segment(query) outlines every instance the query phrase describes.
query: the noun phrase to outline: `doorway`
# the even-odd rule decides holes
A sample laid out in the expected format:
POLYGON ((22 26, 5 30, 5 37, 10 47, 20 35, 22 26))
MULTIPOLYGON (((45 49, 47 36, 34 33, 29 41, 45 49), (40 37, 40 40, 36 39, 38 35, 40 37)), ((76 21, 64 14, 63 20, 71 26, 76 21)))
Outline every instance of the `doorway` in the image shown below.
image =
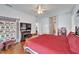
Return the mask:
POLYGON ((53 17, 49 17, 49 33, 52 34, 56 34, 56 16, 51 16, 53 17))

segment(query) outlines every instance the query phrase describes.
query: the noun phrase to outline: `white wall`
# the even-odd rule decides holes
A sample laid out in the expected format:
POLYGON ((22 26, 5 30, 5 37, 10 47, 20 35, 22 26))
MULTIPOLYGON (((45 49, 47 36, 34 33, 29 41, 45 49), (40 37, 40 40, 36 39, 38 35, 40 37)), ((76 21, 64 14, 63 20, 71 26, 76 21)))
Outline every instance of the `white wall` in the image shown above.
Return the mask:
MULTIPOLYGON (((69 13, 61 13, 57 15, 56 16, 56 23, 57 21, 56 26, 57 28, 66 27, 67 29, 68 34, 71 30, 71 13, 67 12, 69 13)), ((43 17, 45 18, 39 19, 40 27, 41 25, 40 30, 41 34, 49 34, 49 17, 43 17)), ((54 14, 53 16, 55 16, 54 14)))
POLYGON ((47 14, 49 15, 39 19, 38 20, 39 25, 40 23, 39 28, 39 33, 44 34, 46 33, 47 35, 49 32, 49 17, 52 16, 56 16, 57 18, 56 17, 57 21, 57 28, 66 27, 67 29, 67 34, 71 31, 75 32, 73 31, 75 31, 75 26, 78 25, 79 25, 79 17, 76 17, 76 13, 78 9, 79 11, 79 5, 75 5, 73 9, 74 10, 69 11, 65 11, 54 13, 51 12, 51 14, 47 14))
POLYGON ((77 18, 76 16, 75 22, 75 26, 79 26, 79 15, 77 18))
MULTIPOLYGON (((0 5, 0 16, 10 17, 15 18, 19 18, 20 20, 20 22, 29 23, 33 24, 32 25, 32 33, 35 33, 35 29, 36 17, 33 15, 29 15, 21 12, 12 8, 8 7, 4 5, 0 5)), ((21 35, 19 38, 20 40, 21 35)), ((18 41, 19 41, 19 40, 18 39, 18 41)))
POLYGON ((75 5, 75 6, 72 12, 72 31, 75 32, 75 26, 78 25, 79 27, 79 17, 76 17, 77 14, 76 13, 79 9, 79 5, 75 5))
POLYGON ((40 28, 41 26, 40 30, 41 34, 49 34, 49 18, 42 18, 44 19, 40 19, 40 28))
POLYGON ((71 30, 71 13, 63 13, 65 14, 61 14, 57 16, 57 24, 58 28, 65 27, 66 27, 67 31, 67 35, 71 30))
MULTIPOLYGON (((39 29, 38 30, 39 34, 49 34, 49 17, 52 16, 56 16, 57 18, 57 26, 58 28, 63 27, 67 27, 68 33, 71 29, 72 31, 72 29, 74 22, 75 21, 71 21, 71 18, 72 17, 72 19, 75 19, 73 17, 74 15, 74 11, 78 10, 78 5, 75 9, 74 7, 73 14, 72 12, 73 15, 71 16, 71 13, 67 13, 63 12, 56 14, 58 13, 54 14, 52 13, 51 15, 44 17, 40 19, 38 19, 37 24, 38 22, 38 27, 39 29)), ((0 5, 0 16, 3 16, 15 18, 19 18, 20 20, 20 22, 31 23, 32 25, 32 33, 35 33, 35 30, 36 18, 34 15, 24 14, 26 13, 21 12, 9 7, 2 5, 0 5)))

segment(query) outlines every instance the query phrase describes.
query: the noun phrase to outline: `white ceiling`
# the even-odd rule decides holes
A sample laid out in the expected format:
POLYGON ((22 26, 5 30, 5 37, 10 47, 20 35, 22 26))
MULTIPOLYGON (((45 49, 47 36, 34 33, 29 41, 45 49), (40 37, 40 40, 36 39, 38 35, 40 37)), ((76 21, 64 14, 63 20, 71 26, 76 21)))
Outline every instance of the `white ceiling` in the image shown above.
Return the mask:
MULTIPOLYGON (((47 9, 43 14, 43 16, 46 15, 57 12, 66 11, 71 11, 74 7, 76 5, 72 4, 43 4, 43 7, 47 9)), ((39 16, 36 12, 35 9, 37 5, 38 4, 12 4, 8 5, 8 6, 18 10, 22 12, 27 13, 32 15, 39 16)))

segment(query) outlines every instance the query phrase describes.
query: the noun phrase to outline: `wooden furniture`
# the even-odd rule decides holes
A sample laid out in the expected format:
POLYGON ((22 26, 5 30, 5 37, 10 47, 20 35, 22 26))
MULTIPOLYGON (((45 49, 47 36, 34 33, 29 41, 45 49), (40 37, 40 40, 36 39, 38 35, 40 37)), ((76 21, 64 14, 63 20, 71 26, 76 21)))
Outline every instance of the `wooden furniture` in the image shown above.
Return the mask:
POLYGON ((31 36, 32 36, 31 33, 31 24, 29 23, 20 23, 20 27, 21 35, 21 41, 23 41, 27 38, 31 36))

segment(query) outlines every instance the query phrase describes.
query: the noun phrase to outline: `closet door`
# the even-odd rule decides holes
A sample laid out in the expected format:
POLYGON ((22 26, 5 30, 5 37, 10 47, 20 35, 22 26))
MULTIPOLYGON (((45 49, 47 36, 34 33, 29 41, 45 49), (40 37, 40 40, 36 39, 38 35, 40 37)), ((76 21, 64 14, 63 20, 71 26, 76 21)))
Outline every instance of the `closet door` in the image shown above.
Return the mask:
POLYGON ((52 34, 56 34, 56 16, 52 16, 54 17, 50 17, 49 20, 49 33, 52 34))

